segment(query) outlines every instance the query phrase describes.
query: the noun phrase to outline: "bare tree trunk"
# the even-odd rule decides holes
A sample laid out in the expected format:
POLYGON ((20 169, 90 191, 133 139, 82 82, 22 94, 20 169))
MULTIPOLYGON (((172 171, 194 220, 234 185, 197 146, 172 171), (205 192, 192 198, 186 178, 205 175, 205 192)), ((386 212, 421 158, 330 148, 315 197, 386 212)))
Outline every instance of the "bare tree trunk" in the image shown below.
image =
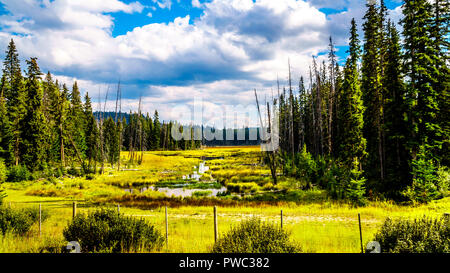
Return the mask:
POLYGON ((290 96, 289 100, 290 108, 290 128, 289 132, 290 132, 289 136, 290 140, 290 146, 292 158, 294 161, 294 156, 295 150, 294 152, 295 147, 294 140, 294 127, 293 104, 293 94, 291 76, 291 72, 290 61, 288 58, 289 83, 289 90, 290 96))
MULTIPOLYGON (((275 186, 277 183, 277 179, 276 168, 277 170, 276 161, 276 155, 274 150, 273 148, 271 152, 264 152, 263 150, 263 153, 267 153, 267 158, 269 162, 270 170, 271 168, 271 173, 274 184, 275 186)), ((257 108, 259 115, 260 122, 261 124, 261 129, 263 126, 263 122, 259 104, 259 101, 257 96, 256 89, 254 91, 256 100, 257 108)), ((271 130, 270 113, 270 108, 268 107, 269 128, 269 131, 272 132, 271 130)), ((267 104, 268 105, 269 107, 269 104, 267 104)))
POLYGON ((317 109, 317 121, 318 125, 319 145, 319 154, 323 156, 323 135, 322 114, 322 110, 321 89, 321 80, 317 69, 317 65, 314 56, 313 58, 313 63, 316 80, 316 89, 317 109))
POLYGON ((121 157, 122 139, 122 129, 123 127, 121 109, 121 91, 120 80, 119 82, 119 88, 118 86, 119 92, 119 116, 120 122, 118 123, 120 128, 118 128, 119 135, 119 139, 118 148, 119 153, 117 165, 118 171, 120 171, 120 161, 121 157))

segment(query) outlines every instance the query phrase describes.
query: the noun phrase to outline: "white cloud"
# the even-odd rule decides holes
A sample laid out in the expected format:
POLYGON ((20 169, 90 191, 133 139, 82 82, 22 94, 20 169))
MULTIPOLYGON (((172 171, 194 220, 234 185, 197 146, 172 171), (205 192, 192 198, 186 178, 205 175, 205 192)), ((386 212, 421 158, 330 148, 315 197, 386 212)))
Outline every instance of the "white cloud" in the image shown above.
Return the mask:
MULTIPOLYGON (((67 0, 44 1, 32 0, 24 1, 0 0, 11 14, 0 16, 0 47, 5 49, 10 38, 14 37, 22 58, 39 57, 39 65, 60 75, 67 75, 66 80, 77 78, 82 89, 88 91, 95 98, 99 88, 104 92, 106 83, 114 83, 121 79, 124 84, 124 107, 137 108, 136 98, 141 91, 146 109, 169 108, 177 103, 185 103, 194 97, 204 97, 210 105, 241 103, 254 103, 253 88, 266 92, 269 97, 278 74, 282 85, 286 84, 288 57, 291 63, 293 79, 296 84, 300 75, 307 75, 312 56, 327 49, 330 32, 337 43, 346 44, 351 17, 362 18, 363 12, 361 1, 351 0, 347 11, 328 16, 318 10, 314 4, 293 0, 216 0, 202 4, 204 14, 193 22, 189 16, 180 17, 169 23, 151 24, 135 28, 123 35, 112 37, 114 18, 106 13, 122 11, 127 13, 142 12, 145 7, 139 2, 126 4, 118 0, 91 0, 87 1, 67 0)), ((171 9, 172 0, 151 0, 161 8, 171 9)), ((196 0, 192 2, 193 7, 200 3, 196 0)), ((154 11, 156 7, 146 7, 154 11)), ((150 17, 155 13, 147 12, 150 17)))
POLYGON ((198 1, 200 0, 192 0, 192 6, 198 8, 202 8, 202 6, 200 2, 198 1))
POLYGON ((166 8, 170 10, 172 5, 172 1, 170 0, 159 0, 161 1, 156 0, 152 0, 154 4, 155 2, 159 7, 159 8, 163 9, 167 9, 166 8))

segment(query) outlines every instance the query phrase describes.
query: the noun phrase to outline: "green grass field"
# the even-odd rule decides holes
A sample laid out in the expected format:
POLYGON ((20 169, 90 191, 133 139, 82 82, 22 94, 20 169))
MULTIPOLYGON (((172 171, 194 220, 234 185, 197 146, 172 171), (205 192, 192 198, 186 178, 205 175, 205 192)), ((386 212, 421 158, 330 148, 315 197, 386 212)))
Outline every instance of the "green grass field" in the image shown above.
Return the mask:
MULTIPOLYGON (((205 157, 216 157, 205 164, 210 167, 205 180, 218 179, 224 186, 228 183, 255 183, 258 191, 283 187, 295 187, 296 182, 281 180, 281 186, 266 185, 271 182, 265 178, 266 167, 257 164, 259 160, 258 148, 252 147, 228 148, 173 152, 145 152, 143 162, 139 167, 129 164, 122 167, 134 171, 119 171, 109 168, 104 174, 89 178, 68 178, 5 184, 7 196, 3 204, 12 208, 37 207, 41 204, 43 209, 49 211, 50 217, 42 225, 42 233, 40 237, 37 223, 25 237, 9 234, 0 237, 0 252, 39 252, 49 246, 65 244, 62 231, 72 218, 72 203, 77 202, 77 214, 104 207, 116 208, 119 203, 121 213, 135 217, 141 217, 154 224, 165 235, 165 212, 163 206, 146 209, 128 202, 121 203, 122 198, 128 195, 143 195, 158 200, 163 194, 150 191, 129 193, 123 189, 165 182, 178 181, 181 176, 191 173, 194 167, 205 157), (253 182, 251 177, 265 177, 259 180, 253 182)), ((299 202, 263 202, 259 203, 245 202, 229 205, 218 205, 219 236, 241 220, 255 216, 274 223, 280 224, 280 211, 283 210, 283 227, 292 233, 292 238, 300 243, 304 252, 335 253, 356 253, 360 251, 358 212, 361 216, 363 241, 364 245, 373 239, 373 235, 386 217, 405 217, 409 218, 426 215, 436 217, 450 211, 450 196, 427 204, 415 207, 398 205, 388 202, 371 201, 366 207, 356 208, 348 204, 327 199, 323 200, 299 200, 299 202)), ((163 248, 160 252, 209 252, 214 242, 213 205, 169 207, 169 235, 168 248, 163 248)), ((122 153, 123 161, 127 159, 127 153, 122 153)))

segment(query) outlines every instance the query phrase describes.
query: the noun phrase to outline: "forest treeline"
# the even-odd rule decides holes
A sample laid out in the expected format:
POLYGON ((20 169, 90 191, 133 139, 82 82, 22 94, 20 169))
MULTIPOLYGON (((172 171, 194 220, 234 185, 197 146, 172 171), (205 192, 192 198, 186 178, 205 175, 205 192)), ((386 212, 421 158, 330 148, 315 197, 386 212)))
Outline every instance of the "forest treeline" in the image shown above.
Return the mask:
MULTIPOLYGON (((140 110, 136 113, 125 114, 117 110, 118 96, 116 103, 116 110, 113 115, 103 111, 94 113, 91 98, 87 92, 82 102, 79 87, 75 81, 70 90, 66 84, 54 80, 50 72, 43 76, 37 62, 37 58, 31 58, 26 61, 27 69, 23 76, 15 43, 12 39, 7 47, 0 87, 0 163, 11 169, 9 173, 33 173, 39 176, 63 175, 69 167, 77 173, 103 172, 105 163, 109 163, 113 167, 120 164, 119 157, 119 150, 130 150, 129 161, 138 163, 143 158, 136 151, 168 149, 169 150, 198 148, 201 141, 176 141, 170 137, 170 132, 174 122, 161 123, 157 110, 152 117, 143 115, 140 110), (81 171, 75 170, 81 166, 81 171)), ((105 108, 107 97, 104 105, 99 101, 100 107, 105 108)), ((121 93, 119 84, 117 90, 117 96, 121 93)))
MULTIPOLYGON (((362 203, 367 197, 426 202, 439 197, 449 189, 438 174, 450 161, 449 144, 449 67, 448 48, 449 2, 441 0, 417 0, 403 2, 402 34, 389 19, 384 1, 368 3, 362 27, 364 37, 360 38, 355 20, 351 21, 348 57, 344 66, 339 65, 334 44, 330 36, 328 60, 320 63, 313 57, 308 76, 301 77, 298 85, 293 83, 289 66, 289 80, 287 86, 278 89, 278 96, 271 104, 280 110, 280 151, 269 153, 268 158, 275 184, 277 175, 276 167, 282 166, 283 174, 307 181, 308 187, 319 186, 327 190, 332 197, 362 203)), ((128 160, 139 163, 144 150, 160 150, 195 149, 205 144, 205 140, 175 140, 171 136, 172 127, 180 125, 175 122, 160 122, 157 110, 152 116, 143 114, 140 105, 137 112, 124 115, 121 111, 121 91, 119 83, 116 92, 116 111, 112 114, 104 113, 105 106, 94 114, 91 99, 87 93, 83 103, 76 81, 70 89, 52 78, 50 73, 42 74, 35 57, 26 61, 27 69, 23 76, 16 47, 12 39, 7 47, 0 87, 0 161, 14 172, 27 171, 49 175, 60 174, 80 166, 83 173, 103 171, 105 164, 120 168, 119 150, 128 150, 128 160)), ((221 145, 218 141, 210 145, 221 145)))
POLYGON ((388 12, 383 0, 379 3, 368 3, 362 26, 364 36, 361 43, 354 18, 351 22, 348 57, 343 68, 338 64, 334 44, 330 36, 328 59, 319 64, 314 57, 309 70, 309 83, 302 76, 297 87, 293 86, 290 73, 287 86, 278 91, 280 95, 272 104, 280 110, 281 163, 286 174, 312 180, 326 188, 337 198, 346 198, 361 202, 368 196, 425 202, 439 197, 443 186, 438 176, 438 168, 449 165, 449 137, 450 133, 448 48, 449 2, 440 0, 404 1, 403 8, 403 17, 400 22, 403 29, 401 37, 393 22, 388 19, 388 12), (298 95, 294 95, 294 89, 298 89, 298 95), (318 174, 316 168, 323 169, 318 174))

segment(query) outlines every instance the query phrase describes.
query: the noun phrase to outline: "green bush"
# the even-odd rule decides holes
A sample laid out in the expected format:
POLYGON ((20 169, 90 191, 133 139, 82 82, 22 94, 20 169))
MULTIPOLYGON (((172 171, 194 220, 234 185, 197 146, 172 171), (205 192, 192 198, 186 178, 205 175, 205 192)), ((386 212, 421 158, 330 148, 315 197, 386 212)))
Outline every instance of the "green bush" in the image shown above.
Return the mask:
POLYGON ((449 190, 450 190, 450 173, 448 167, 439 167, 438 171, 437 172, 438 179, 437 186, 442 196, 446 196, 447 195, 449 190))
POLYGON ((413 180, 412 185, 407 187, 408 188, 401 193, 411 201, 419 203, 427 203, 432 200, 437 199, 440 195, 438 187, 436 186, 438 182, 437 173, 437 168, 434 163, 433 159, 431 159, 431 155, 426 151, 425 147, 421 145, 418 153, 416 159, 412 160, 411 164, 412 166, 412 172, 413 180))
MULTIPOLYGON (((19 235, 23 235, 29 231, 34 223, 38 222, 39 218, 39 214, 38 209, 32 209, 30 208, 18 210, 14 210, 10 208, 0 207, 0 231, 4 236, 7 232, 11 232, 19 235)), ((48 214, 46 211, 42 211, 42 221, 48 218, 48 214)))
POLYGON ((10 167, 7 178, 7 181, 12 182, 18 182, 22 181, 31 180, 32 179, 32 175, 31 173, 26 166, 18 165, 16 166, 14 166, 10 167))
POLYGON ((300 247, 289 239, 289 233, 279 227, 267 223, 263 223, 260 219, 254 218, 243 222, 239 226, 234 227, 214 244, 212 251, 214 253, 293 253, 302 251, 300 247))
POLYGON ((6 181, 7 177, 7 169, 4 163, 3 159, 0 158, 0 184, 6 181))
POLYGON ((387 253, 450 253, 450 224, 449 219, 439 218, 441 219, 432 219, 425 216, 421 218, 412 220, 407 220, 403 219, 395 221, 389 218, 387 218, 379 231, 375 235, 374 240, 380 243, 381 251, 387 253))
POLYGON ((76 216, 73 220, 63 231, 63 235, 67 241, 76 241, 80 244, 82 252, 124 252, 149 250, 158 249, 163 246, 164 238, 157 229, 152 225, 147 223, 143 220, 135 219, 131 217, 127 217, 120 215, 113 210, 104 210, 102 209, 85 215, 81 214, 76 216))

